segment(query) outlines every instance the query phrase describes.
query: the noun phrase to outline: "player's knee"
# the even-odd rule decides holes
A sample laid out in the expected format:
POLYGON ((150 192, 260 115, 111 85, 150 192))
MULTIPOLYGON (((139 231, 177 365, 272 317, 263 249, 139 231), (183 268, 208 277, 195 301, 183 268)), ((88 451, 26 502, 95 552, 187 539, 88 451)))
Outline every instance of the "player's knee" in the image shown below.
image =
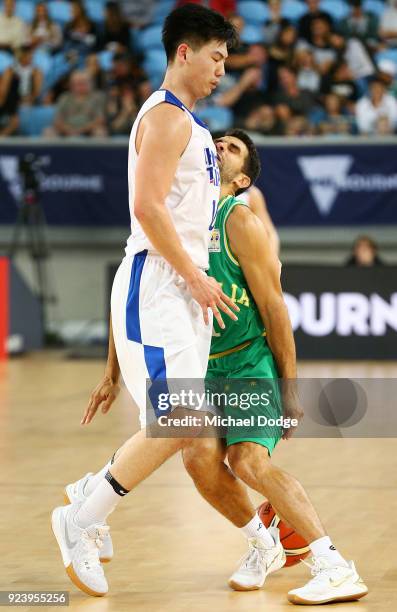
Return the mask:
POLYGON ((259 467, 262 474, 266 470, 271 468, 271 466, 266 449, 264 447, 256 448, 258 445, 244 442, 232 445, 228 449, 228 462, 235 476, 250 486, 255 484, 259 474, 258 473, 259 467))
POLYGON ((191 477, 195 480, 201 479, 210 475, 215 465, 221 461, 223 461, 224 456, 224 452, 218 440, 214 438, 205 439, 193 438, 184 446, 182 454, 185 467, 191 477))

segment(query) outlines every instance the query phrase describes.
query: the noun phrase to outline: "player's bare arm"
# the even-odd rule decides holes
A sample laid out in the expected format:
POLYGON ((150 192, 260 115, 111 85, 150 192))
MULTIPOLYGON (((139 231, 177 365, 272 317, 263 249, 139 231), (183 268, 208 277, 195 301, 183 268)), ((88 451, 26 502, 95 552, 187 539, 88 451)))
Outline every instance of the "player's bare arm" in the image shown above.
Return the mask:
MULTIPOLYGON (((304 415, 296 396, 294 382, 297 374, 295 345, 290 320, 283 296, 280 279, 280 263, 274 250, 270 245, 266 230, 261 222, 252 211, 245 207, 238 205, 230 215, 226 224, 226 229, 230 245, 239 262, 259 310, 266 329, 267 340, 276 361, 280 377, 289 381, 283 390, 284 412, 286 416, 299 419, 304 415)), ((284 438, 290 437, 293 432, 292 428, 284 433, 284 438)))
POLYGON ((224 312, 233 319, 237 318, 232 310, 239 311, 230 298, 224 294, 219 284, 205 275, 202 270, 198 269, 182 245, 164 201, 170 191, 179 160, 189 141, 191 133, 191 125, 186 113, 173 105, 162 104, 152 109, 142 120, 137 135, 136 147, 138 155, 135 190, 135 215, 153 246, 185 280, 194 298, 201 306, 205 322, 209 324, 208 309, 212 310, 221 327, 225 327, 219 311, 224 312))
POLYGON ((277 254, 279 253, 280 244, 279 237, 268 211, 266 201, 261 191, 255 186, 251 186, 249 193, 249 207, 262 222, 266 229, 272 246, 277 254))
POLYGON ((102 405, 102 413, 106 415, 120 390, 119 382, 120 374, 120 370, 114 341, 111 316, 110 318, 109 334, 108 356, 104 374, 102 379, 93 390, 81 421, 81 425, 89 424, 94 417, 99 407, 102 405))

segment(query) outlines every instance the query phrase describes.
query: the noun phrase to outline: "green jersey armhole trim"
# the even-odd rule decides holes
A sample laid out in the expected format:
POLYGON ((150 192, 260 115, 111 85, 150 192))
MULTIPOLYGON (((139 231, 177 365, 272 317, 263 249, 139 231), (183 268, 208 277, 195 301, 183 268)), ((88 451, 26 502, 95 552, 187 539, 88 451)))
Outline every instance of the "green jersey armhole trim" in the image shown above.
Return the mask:
POLYGON ((227 212, 223 221, 223 237, 225 249, 230 260, 240 269, 240 264, 233 254, 228 241, 226 227, 226 222, 229 216, 236 206, 240 205, 243 206, 248 207, 247 203, 237 200, 235 200, 230 208, 227 212))
POLYGON ((224 205, 232 196, 228 195, 226 196, 225 196, 218 201, 217 210, 217 214, 220 210, 224 205))

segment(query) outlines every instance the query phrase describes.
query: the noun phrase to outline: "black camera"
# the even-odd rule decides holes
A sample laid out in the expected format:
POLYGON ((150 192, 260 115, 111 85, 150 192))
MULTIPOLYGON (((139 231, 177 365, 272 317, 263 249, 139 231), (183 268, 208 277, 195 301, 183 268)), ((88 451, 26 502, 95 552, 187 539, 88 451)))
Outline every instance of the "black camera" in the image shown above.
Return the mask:
POLYGON ((39 190, 40 182, 38 174, 38 170, 40 166, 40 162, 33 153, 28 153, 21 158, 19 162, 19 172, 23 182, 23 187, 25 192, 29 191, 35 193, 39 190))

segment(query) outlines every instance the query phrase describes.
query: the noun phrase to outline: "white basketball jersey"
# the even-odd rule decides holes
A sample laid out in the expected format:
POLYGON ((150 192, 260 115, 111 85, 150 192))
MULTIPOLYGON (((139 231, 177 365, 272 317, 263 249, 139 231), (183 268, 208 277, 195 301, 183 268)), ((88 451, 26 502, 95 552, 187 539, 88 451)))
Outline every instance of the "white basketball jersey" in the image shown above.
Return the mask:
POLYGON ((166 198, 165 202, 183 246, 197 266, 203 269, 208 269, 208 247, 220 193, 220 177, 216 155, 216 150, 210 133, 206 125, 187 109, 179 99, 167 90, 158 90, 151 95, 142 106, 132 128, 129 144, 128 169, 129 201, 131 220, 131 234, 127 242, 126 254, 131 255, 147 249, 150 252, 156 252, 139 223, 134 214, 135 188, 135 175, 138 155, 135 146, 137 129, 144 114, 160 103, 169 103, 177 106, 186 112, 190 119, 192 131, 190 140, 178 164, 170 192, 166 198))

